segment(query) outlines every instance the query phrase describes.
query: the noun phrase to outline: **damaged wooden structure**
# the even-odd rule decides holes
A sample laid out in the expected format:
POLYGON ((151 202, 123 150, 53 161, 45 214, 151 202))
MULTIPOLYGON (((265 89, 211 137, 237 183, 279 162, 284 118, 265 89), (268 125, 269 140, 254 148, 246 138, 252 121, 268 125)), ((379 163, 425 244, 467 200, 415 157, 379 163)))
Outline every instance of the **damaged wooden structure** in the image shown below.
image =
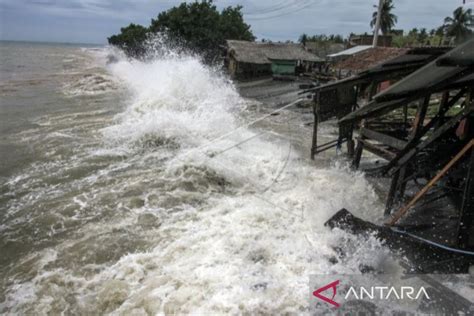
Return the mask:
POLYGON ((393 59, 384 62, 375 67, 351 77, 332 83, 318 87, 305 90, 301 94, 312 93, 314 102, 313 104, 314 122, 311 156, 312 160, 316 154, 341 144, 342 141, 348 140, 349 155, 352 155, 354 145, 350 133, 340 133, 349 137, 318 145, 318 127, 319 123, 335 118, 339 119, 359 108, 359 104, 366 99, 371 100, 374 95, 385 85, 395 82, 424 66, 449 50, 449 48, 443 47, 438 48, 418 48, 407 51, 406 53, 393 59))
POLYGON ((419 235, 443 244, 464 249, 474 249, 474 39, 447 52, 442 49, 416 49, 357 76, 314 89, 314 110, 315 122, 311 157, 322 151, 347 141, 353 168, 359 168, 365 150, 380 158, 382 162, 369 170, 373 175, 390 178, 391 183, 387 194, 385 214, 388 226, 409 227, 419 235), (329 144, 317 145, 317 123, 334 116, 339 119, 339 138, 329 144), (380 83, 399 81, 384 91, 379 92, 380 83), (364 106, 359 106, 358 102, 365 93, 368 101, 364 106), (354 138, 354 130, 358 130, 358 136, 354 138))

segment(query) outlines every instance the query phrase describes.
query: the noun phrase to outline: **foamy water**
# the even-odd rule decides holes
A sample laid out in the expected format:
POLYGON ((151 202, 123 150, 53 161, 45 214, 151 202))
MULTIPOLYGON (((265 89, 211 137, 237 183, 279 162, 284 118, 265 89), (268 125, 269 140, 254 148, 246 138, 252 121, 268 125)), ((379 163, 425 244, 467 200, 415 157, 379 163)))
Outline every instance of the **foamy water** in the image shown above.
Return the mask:
MULTIPOLYGON (((322 168, 309 164, 284 136, 251 126, 249 117, 260 117, 254 106, 256 101, 241 98, 232 83, 217 70, 206 66, 196 57, 172 53, 144 62, 122 59, 105 65, 107 51, 76 51, 89 62, 69 71, 58 99, 73 103, 68 111, 48 112, 33 119, 35 126, 10 135, 11 140, 31 145, 34 159, 6 179, 0 190, 2 213, 0 230, 3 234, 2 247, 9 251, 1 269, 3 278, 0 311, 15 313, 102 313, 125 314, 196 313, 206 314, 243 313, 301 313, 308 309, 307 293, 310 273, 360 273, 360 268, 368 266, 388 272, 398 269, 389 259, 387 250, 373 237, 358 239, 341 231, 331 231, 322 224, 343 206, 364 219, 381 215, 379 200, 364 176, 337 164, 330 168, 322 168)), ((74 57, 69 56, 62 61, 69 64, 74 57)))

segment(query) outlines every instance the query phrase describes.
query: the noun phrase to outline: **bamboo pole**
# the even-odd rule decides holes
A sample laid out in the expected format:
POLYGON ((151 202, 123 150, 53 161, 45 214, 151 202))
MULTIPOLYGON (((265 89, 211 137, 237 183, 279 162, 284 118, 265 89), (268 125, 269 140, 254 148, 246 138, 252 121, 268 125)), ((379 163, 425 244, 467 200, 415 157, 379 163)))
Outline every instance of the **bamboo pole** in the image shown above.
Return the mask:
POLYGON ((430 181, 422 190, 420 190, 412 200, 393 215, 391 219, 384 224, 389 226, 393 226, 401 217, 407 213, 410 208, 414 206, 419 199, 425 195, 432 186, 438 182, 457 161, 464 156, 469 149, 474 146, 474 139, 472 139, 446 166, 432 179, 430 181))

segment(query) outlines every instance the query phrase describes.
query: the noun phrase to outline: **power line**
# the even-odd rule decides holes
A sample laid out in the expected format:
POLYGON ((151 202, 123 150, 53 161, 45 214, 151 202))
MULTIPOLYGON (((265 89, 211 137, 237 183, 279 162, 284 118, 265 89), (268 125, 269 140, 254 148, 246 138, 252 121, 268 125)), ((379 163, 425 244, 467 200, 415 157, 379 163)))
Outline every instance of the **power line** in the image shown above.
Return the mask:
POLYGON ((294 10, 287 11, 280 14, 268 16, 266 17, 247 17, 247 19, 252 20, 265 20, 272 19, 284 16, 293 14, 301 11, 308 8, 316 3, 310 0, 310 2, 307 2, 303 4, 304 5, 298 7, 294 7, 294 10))
POLYGON ((288 6, 289 2, 290 4, 291 5, 296 3, 292 2, 286 1, 282 1, 278 3, 273 5, 266 8, 262 8, 259 10, 253 10, 250 12, 244 12, 244 14, 249 15, 256 15, 265 14, 280 10, 288 6))

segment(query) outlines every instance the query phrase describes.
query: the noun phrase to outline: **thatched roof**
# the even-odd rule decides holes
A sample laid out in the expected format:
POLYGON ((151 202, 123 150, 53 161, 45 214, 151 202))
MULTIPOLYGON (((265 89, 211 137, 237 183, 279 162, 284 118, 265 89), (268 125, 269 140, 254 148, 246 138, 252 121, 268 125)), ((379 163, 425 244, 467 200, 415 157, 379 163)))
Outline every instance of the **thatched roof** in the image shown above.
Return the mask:
POLYGON ((296 44, 269 43, 247 42, 249 41, 227 40, 227 47, 229 51, 237 61, 246 63, 261 64, 270 64, 272 60, 297 60, 317 62, 323 61, 321 58, 305 50, 302 45, 296 44))

